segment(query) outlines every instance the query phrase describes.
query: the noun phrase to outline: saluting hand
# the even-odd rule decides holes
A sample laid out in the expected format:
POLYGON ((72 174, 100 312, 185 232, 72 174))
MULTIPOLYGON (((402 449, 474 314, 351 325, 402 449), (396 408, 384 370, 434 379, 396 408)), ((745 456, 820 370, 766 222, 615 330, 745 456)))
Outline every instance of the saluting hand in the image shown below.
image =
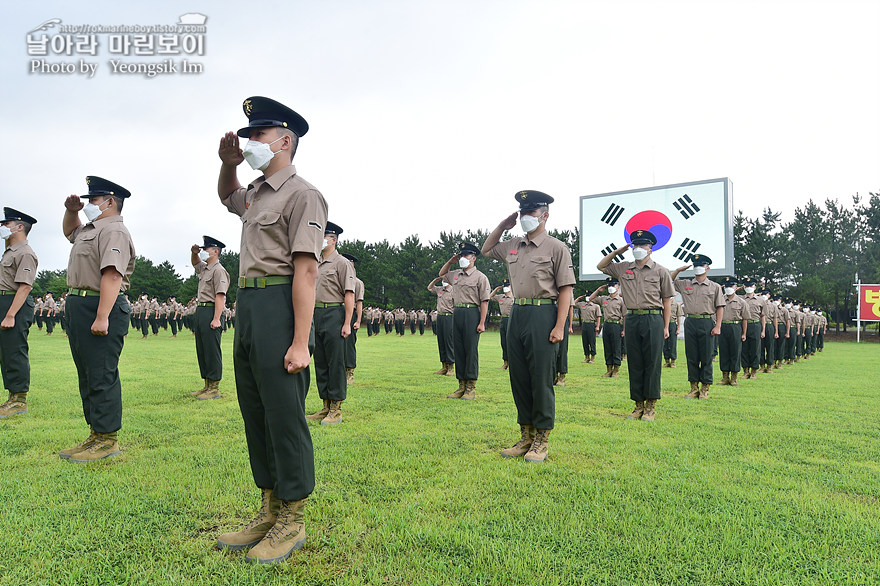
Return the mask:
POLYGON ((225 134, 220 140, 218 154, 224 164, 235 166, 240 164, 245 160, 239 145, 239 138, 235 133, 230 131, 225 134))
POLYGON ((678 272, 681 272, 691 268, 692 265, 691 264, 687 264, 677 269, 678 272))
POLYGON ((198 244, 193 244, 191 248, 191 253, 197 256, 200 251, 200 248, 198 244))
POLYGON ((505 230, 509 230, 513 229, 516 225, 517 217, 518 219, 519 212, 514 212, 509 216, 502 221, 499 226, 505 230))
POLYGON ((288 373, 293 374, 297 373, 309 366, 310 360, 310 355, 308 351, 308 347, 304 345, 301 349, 292 344, 285 355, 284 360, 284 366, 288 373))
POLYGON ((73 212, 77 212, 83 209, 84 205, 83 201, 79 196, 75 195, 69 195, 66 199, 64 203, 66 209, 73 212))

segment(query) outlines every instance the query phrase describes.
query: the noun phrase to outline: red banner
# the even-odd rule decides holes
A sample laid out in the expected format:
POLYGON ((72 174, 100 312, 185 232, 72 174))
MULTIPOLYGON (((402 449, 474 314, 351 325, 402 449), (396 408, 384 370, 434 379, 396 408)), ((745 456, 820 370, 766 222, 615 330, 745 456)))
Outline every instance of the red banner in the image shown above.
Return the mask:
POLYGON ((860 314, 859 319, 862 321, 880 321, 880 285, 863 285, 859 285, 859 296, 860 314))

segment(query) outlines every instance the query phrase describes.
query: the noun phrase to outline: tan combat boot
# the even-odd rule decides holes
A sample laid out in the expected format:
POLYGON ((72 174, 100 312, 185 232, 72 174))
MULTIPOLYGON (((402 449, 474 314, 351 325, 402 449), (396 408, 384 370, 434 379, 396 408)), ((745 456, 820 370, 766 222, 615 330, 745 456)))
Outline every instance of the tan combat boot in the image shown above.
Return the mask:
POLYGON ((559 373, 556 380, 555 385, 558 386, 565 387, 566 385, 565 378, 566 380, 566 373, 559 373))
POLYGON ((347 384, 352 384, 354 381, 354 369, 352 368, 346 368, 346 380, 347 384))
POLYGON ((117 439, 117 432, 109 433, 96 433, 93 442, 81 451, 71 455, 69 459, 71 462, 84 463, 88 463, 107 458, 117 456, 121 453, 117 439))
POLYGON ((465 390, 460 398, 464 400, 474 400, 475 396, 475 388, 476 380, 465 380, 465 390))
POLYGON ((446 396, 446 398, 451 399, 460 399, 464 394, 466 390, 466 382, 463 378, 459 380, 459 385, 458 389, 454 392, 446 396))
POLYGON ((773 366, 773 369, 781 369, 781 366, 782 360, 776 360, 773 366))
POLYGON ((73 447, 64 449, 59 452, 59 457, 62 459, 70 459, 72 455, 82 451, 91 445, 91 444, 95 439, 97 435, 93 429, 90 429, 90 435, 82 442, 73 447))
POLYGON ((700 388, 699 393, 699 399, 708 399, 708 395, 709 385, 705 383, 703 383, 700 388))
POLYGON ((215 547, 220 550, 225 549, 232 551, 236 551, 252 547, 260 542, 274 525, 282 502, 272 496, 272 489, 262 489, 262 504, 257 516, 237 531, 223 534, 218 537, 215 547))
POLYGON ((645 407, 645 402, 641 401, 636 401, 634 410, 631 414, 627 416, 627 419, 641 419, 644 413, 645 407))
POLYGON ((642 421, 653 422, 655 418, 655 407, 656 399, 648 399, 645 403, 645 407, 644 412, 641 418, 642 421))
POLYGON ((611 377, 612 373, 613 367, 612 365, 606 365, 607 371, 606 369, 606 373, 603 374, 602 377, 611 377))
POLYGON ((698 398, 699 392, 699 383, 696 381, 690 381, 690 391, 685 398, 689 399, 693 399, 698 398))
POLYGON ((588 363, 592 364, 595 363, 595 357, 594 355, 590 355, 589 358, 588 363))
POLYGON ((517 457, 522 457, 528 452, 533 442, 535 434, 535 428, 529 425, 521 425, 521 438, 517 443, 510 447, 501 451, 501 455, 506 458, 517 457))
POLYGON ((619 373, 620 365, 616 365, 612 367, 611 378, 619 378, 619 373))
POLYGON ((549 443, 548 438, 551 430, 547 429, 536 429, 533 441, 528 451, 524 456, 524 461, 532 463, 543 463, 549 455, 549 443))
POLYGON ((671 360, 668 358, 666 358, 664 363, 663 366, 664 367, 669 368, 671 360))
POLYGON ((322 420, 326 417, 329 412, 330 408, 330 399, 323 399, 323 408, 320 410, 312 414, 306 416, 306 420, 322 420))
POLYGON ((738 376, 738 372, 731 372, 730 375, 730 383, 729 381, 730 386, 738 386, 737 378, 738 376))
POLYGON ((582 363, 586 364, 590 363, 590 357, 586 355, 582 363))
POLYGON ((726 371, 723 371, 722 374, 723 375, 722 379, 719 384, 724 386, 729 385, 730 385, 730 372, 726 371))
POLYGON ((433 374, 438 375, 446 375, 448 371, 448 364, 444 362, 441 362, 442 366, 439 370, 434 372, 433 374))
POLYGON ((306 535, 304 527, 304 516, 303 512, 307 499, 296 501, 280 501, 280 505, 275 523, 262 540, 247 553, 246 561, 250 563, 273 564, 282 562, 288 558, 293 551, 301 549, 304 545, 306 540, 306 535))
POLYGON ((195 397, 199 400, 218 399, 222 397, 219 390, 219 381, 212 380, 208 379, 208 386, 207 390, 200 394, 195 397))
POLYGON ((0 419, 8 418, 15 415, 27 413, 27 393, 9 393, 8 400, 0 406, 0 419))
POLYGON ((341 407, 342 401, 331 401, 329 403, 329 411, 325 418, 321 420, 321 425, 335 425, 342 422, 341 407))
POLYGON ((200 390, 189 392, 190 396, 197 396, 207 391, 208 387, 208 381, 207 379, 203 379, 203 386, 200 390))
POLYGON ((445 376, 454 377, 455 375, 455 368, 454 363, 448 363, 446 364, 447 368, 447 371, 445 376))
POLYGON ((671 359, 670 362, 670 368, 676 368, 676 364, 675 359, 671 359))
POLYGON ((508 370, 509 368, 509 362, 508 360, 504 360, 501 369, 504 370, 508 370))

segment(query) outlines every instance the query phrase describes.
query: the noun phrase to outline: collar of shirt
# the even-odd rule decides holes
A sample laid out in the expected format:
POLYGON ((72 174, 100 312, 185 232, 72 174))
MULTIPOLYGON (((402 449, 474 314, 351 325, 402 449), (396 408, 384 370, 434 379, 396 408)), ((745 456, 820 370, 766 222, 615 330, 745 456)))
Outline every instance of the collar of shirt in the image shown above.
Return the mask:
POLYGON ((21 241, 14 243, 9 246, 4 250, 4 255, 6 251, 14 252, 18 250, 24 246, 28 244, 27 238, 21 241))
POLYGON ((330 262, 335 259, 339 255, 338 250, 334 249, 334 250, 328 257, 324 258, 322 256, 322 258, 319 264, 325 263, 326 262, 330 262))
POLYGON ((640 270, 644 270, 645 268, 650 269, 654 269, 656 263, 653 260, 652 256, 649 256, 643 267, 639 268, 639 267, 637 262, 634 263, 633 268, 640 270))
POLYGON ((691 282, 692 285, 698 285, 709 286, 710 282, 712 282, 708 279, 705 279, 701 281, 699 281, 695 279, 694 278, 691 282))
POLYGON ((111 216, 106 218, 98 219, 92 222, 86 224, 87 227, 90 224, 94 226, 96 229, 112 223, 121 222, 123 221, 123 217, 120 215, 115 216, 111 216))
POLYGON ((468 276, 470 276, 476 270, 476 266, 474 265, 466 269, 462 269, 462 272, 468 276))
POLYGON ((275 192, 291 177, 296 174, 295 166, 292 164, 277 171, 268 178, 264 176, 257 179, 249 184, 257 190, 263 183, 267 183, 275 192))
POLYGON ((522 243, 526 245, 534 243, 535 247, 540 247, 543 242, 547 239, 549 235, 546 231, 542 231, 540 234, 535 236, 531 238, 527 236, 523 237, 522 243))

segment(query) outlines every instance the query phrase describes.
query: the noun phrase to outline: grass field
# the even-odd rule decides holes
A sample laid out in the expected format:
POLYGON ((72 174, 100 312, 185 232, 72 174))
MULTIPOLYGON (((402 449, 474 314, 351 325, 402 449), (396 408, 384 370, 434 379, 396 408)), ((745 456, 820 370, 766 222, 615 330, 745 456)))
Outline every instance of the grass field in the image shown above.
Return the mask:
MULTIPOLYGON (((546 465, 500 458, 498 451, 518 439, 518 426, 496 332, 483 334, 476 402, 445 400, 456 380, 430 374, 439 367, 434 336, 360 336, 357 382, 349 387, 342 426, 313 426, 318 485, 305 512, 309 542, 287 562, 275 567, 253 567, 240 555, 213 551, 216 535, 252 516, 259 501, 249 470, 231 365, 232 332, 223 336, 227 368, 220 401, 193 401, 187 394, 200 386, 192 336, 129 337, 121 361, 124 404, 121 457, 89 466, 60 461, 56 453, 87 436, 66 338, 58 331, 50 338, 34 329, 31 336, 32 389, 28 414, 0 421, 0 496, 0 584, 877 584, 880 579, 880 418, 876 345, 829 343, 821 355, 734 388, 714 386, 709 401, 686 400, 686 368, 663 369, 663 395, 655 424, 624 419, 631 409, 625 365, 619 379, 604 379, 600 347, 597 365, 581 364, 580 337, 571 338, 568 386, 557 390, 557 420, 546 465)), ((313 384, 306 407, 317 410, 321 403, 313 384)))

